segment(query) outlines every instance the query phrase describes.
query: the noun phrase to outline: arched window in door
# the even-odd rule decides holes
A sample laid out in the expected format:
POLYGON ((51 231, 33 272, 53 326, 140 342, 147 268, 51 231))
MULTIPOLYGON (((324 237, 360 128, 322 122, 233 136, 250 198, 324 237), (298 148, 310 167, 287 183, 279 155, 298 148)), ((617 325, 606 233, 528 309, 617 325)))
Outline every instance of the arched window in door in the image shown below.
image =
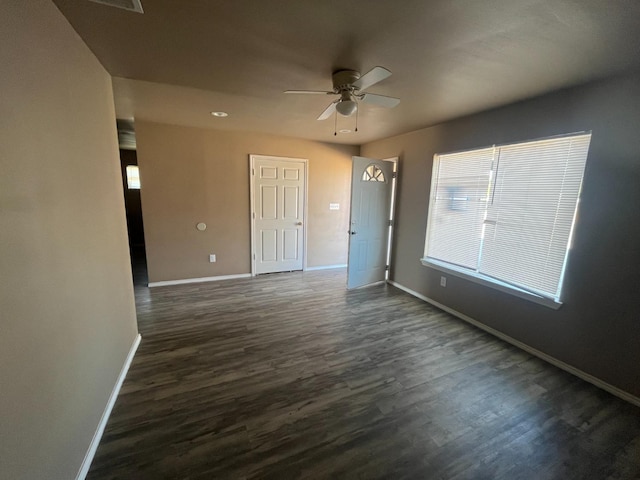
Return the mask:
POLYGON ((367 182, 387 182, 383 171, 379 167, 374 164, 371 164, 366 167, 362 177, 362 181, 367 182))

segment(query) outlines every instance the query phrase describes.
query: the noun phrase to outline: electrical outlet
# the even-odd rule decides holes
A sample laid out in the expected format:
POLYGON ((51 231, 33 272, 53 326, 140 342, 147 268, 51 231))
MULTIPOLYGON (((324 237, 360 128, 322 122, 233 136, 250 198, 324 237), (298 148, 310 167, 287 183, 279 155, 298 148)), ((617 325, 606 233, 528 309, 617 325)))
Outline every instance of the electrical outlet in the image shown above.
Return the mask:
POLYGON ((215 254, 211 254, 210 256, 209 254, 209 259, 210 263, 215 263, 216 261, 216 256, 215 254))
POLYGON ((446 287, 447 280, 445 276, 441 276, 440 281, 440 286, 442 287, 446 287))

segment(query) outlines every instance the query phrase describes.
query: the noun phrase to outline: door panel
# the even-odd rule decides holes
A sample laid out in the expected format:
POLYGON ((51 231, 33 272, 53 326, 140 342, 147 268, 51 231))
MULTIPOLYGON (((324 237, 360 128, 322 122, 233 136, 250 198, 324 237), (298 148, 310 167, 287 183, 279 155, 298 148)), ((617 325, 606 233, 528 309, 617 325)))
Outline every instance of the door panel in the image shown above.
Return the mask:
POLYGON ((293 261, 299 259, 298 248, 298 230, 292 229, 288 229, 283 231, 283 254, 282 256, 283 260, 291 260, 293 261))
POLYGON ((261 258, 263 262, 275 262, 277 258, 277 230, 262 230, 261 233, 262 245, 261 254, 261 258))
POLYGON ((277 168, 269 166, 261 166, 259 170, 260 170, 260 178, 265 179, 277 179, 277 168))
POLYGON ((253 262, 255 274, 299 270, 303 269, 304 237, 304 213, 306 164, 303 160, 289 159, 281 159, 277 157, 251 156, 253 181, 253 199, 252 212, 253 221, 254 255, 253 262))
POLYGON ((284 204, 283 219, 298 219, 299 213, 299 201, 298 203, 299 195, 299 187, 290 187, 286 186, 283 188, 284 198, 284 204))
POLYGON ((358 256, 356 265, 355 265, 357 272, 361 273, 365 271, 367 267, 367 260, 368 254, 367 250, 369 245, 363 241, 357 241, 357 248, 355 251, 357 256, 358 256))
POLYGON ((275 220, 277 217, 277 188, 274 186, 266 186, 262 185, 261 188, 260 199, 261 199, 260 203, 261 207, 260 212, 260 220, 275 220))
POLYGON ((353 157, 351 204, 351 214, 347 288, 355 288, 385 280, 387 261, 389 234, 389 222, 391 218, 391 206, 394 176, 394 163, 390 161, 377 160, 360 157, 353 157))
POLYGON ((288 168, 284 168, 283 171, 284 179, 287 180, 299 180, 299 173, 300 173, 298 169, 288 168))

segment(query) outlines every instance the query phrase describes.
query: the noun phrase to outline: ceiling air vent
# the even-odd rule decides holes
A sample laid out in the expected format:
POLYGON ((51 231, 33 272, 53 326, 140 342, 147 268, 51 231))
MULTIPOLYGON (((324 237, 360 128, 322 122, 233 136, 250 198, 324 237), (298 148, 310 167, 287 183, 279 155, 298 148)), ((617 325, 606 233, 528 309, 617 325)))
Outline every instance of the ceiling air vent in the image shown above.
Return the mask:
POLYGON ((141 0, 90 0, 90 1, 123 9, 134 12, 143 13, 143 9, 141 4, 141 0))

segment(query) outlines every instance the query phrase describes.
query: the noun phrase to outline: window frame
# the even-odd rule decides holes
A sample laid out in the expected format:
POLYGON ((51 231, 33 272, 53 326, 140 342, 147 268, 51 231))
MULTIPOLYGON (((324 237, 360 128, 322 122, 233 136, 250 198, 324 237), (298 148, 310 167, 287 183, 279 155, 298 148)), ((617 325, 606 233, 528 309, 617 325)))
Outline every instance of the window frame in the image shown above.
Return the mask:
POLYGON ((521 298, 557 310, 563 305, 562 301, 547 297, 542 296, 507 283, 494 278, 471 271, 462 267, 457 268, 455 265, 424 257, 420 259, 422 265, 444 273, 468 280, 475 283, 521 298))
MULTIPOLYGON (((428 213, 423 256, 420 260, 421 264, 432 269, 482 285, 556 310, 564 304, 559 298, 548 297, 476 271, 444 261, 427 257, 428 241, 430 237, 430 232, 433 227, 431 220, 433 211, 435 206, 434 197, 438 181, 439 156, 483 150, 489 148, 497 149, 508 146, 540 141, 565 138, 583 135, 591 135, 592 131, 583 131, 529 140, 500 144, 495 144, 491 146, 434 154, 432 166, 428 213)), ((569 250, 573 241, 575 222, 578 212, 584 179, 584 174, 583 170, 581 185, 578 191, 577 202, 572 222, 567 248, 569 250)), ((562 292, 564 276, 568 259, 568 253, 560 277, 559 292, 562 292)))

